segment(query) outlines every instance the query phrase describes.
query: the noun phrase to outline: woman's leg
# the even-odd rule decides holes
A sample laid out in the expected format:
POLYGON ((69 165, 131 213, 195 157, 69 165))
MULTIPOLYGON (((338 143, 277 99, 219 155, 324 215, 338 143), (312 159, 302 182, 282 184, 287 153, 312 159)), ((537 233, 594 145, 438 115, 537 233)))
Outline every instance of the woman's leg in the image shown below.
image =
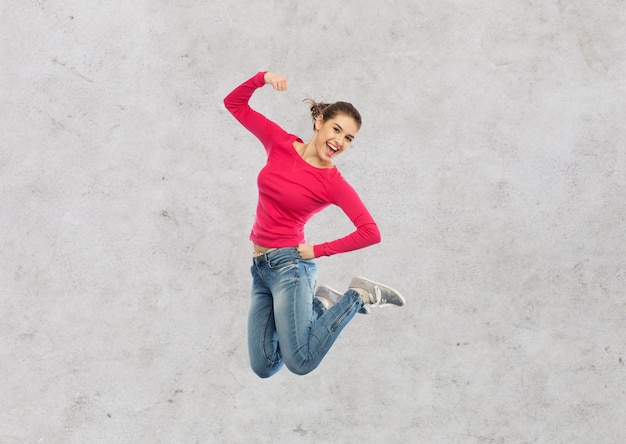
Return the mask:
POLYGON ((317 276, 317 270, 314 262, 300 259, 296 248, 277 250, 268 256, 268 281, 274 300, 274 318, 282 357, 289 370, 300 375, 307 374, 316 368, 329 350, 340 333, 363 305, 363 301, 357 292, 350 289, 342 299, 319 317, 319 307, 313 308, 313 299, 317 276))
POLYGON ((273 298, 270 290, 264 278, 263 264, 259 265, 255 262, 252 266, 251 271, 253 280, 248 318, 248 348, 250 363, 254 372, 261 378, 267 378, 273 375, 282 368, 283 363, 279 346, 274 317, 273 298))

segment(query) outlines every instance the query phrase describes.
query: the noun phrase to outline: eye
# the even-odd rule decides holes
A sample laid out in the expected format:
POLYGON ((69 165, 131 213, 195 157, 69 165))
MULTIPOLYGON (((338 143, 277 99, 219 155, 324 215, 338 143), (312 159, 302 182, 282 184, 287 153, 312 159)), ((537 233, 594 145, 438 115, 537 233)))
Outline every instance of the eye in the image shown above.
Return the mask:
POLYGON ((337 133, 341 132, 340 131, 340 129, 336 127, 334 127, 334 131, 337 133))

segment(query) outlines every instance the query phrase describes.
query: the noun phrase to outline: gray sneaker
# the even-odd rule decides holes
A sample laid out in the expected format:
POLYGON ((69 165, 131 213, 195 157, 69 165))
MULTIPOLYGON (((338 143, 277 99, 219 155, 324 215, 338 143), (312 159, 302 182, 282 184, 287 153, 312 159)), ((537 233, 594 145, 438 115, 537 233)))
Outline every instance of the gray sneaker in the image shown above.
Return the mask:
MULTIPOLYGON (((344 295, 330 286, 322 285, 316 289, 315 297, 321 300, 327 309, 336 303, 344 295)), ((364 305, 359 311, 358 313, 369 314, 369 308, 364 305)))
POLYGON ((374 301, 370 304, 367 304, 363 307, 386 307, 390 305, 401 306, 405 306, 405 299, 400 293, 388 286, 368 279, 360 276, 356 276, 352 278, 349 287, 352 288, 356 288, 364 290, 368 292, 371 300, 374 301))

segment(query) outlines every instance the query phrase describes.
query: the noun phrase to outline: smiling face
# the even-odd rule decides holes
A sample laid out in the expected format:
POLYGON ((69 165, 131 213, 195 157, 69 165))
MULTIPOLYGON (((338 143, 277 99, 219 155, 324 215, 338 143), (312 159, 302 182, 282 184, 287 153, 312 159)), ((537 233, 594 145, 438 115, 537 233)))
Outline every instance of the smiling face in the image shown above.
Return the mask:
POLYGON ((332 163, 332 159, 340 154, 348 148, 356 136, 359 129, 357 122, 351 117, 344 114, 337 114, 333 117, 325 121, 322 116, 318 116, 315 123, 315 126, 318 133, 316 138, 315 149, 318 156, 322 163, 332 163))

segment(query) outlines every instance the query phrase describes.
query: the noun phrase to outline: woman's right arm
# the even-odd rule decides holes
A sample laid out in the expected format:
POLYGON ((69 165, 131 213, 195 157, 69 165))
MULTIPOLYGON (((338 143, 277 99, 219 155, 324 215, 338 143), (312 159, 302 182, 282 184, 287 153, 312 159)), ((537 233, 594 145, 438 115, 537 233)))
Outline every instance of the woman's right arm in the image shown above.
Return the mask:
POLYGON ((240 123, 252 133, 267 147, 271 133, 278 127, 272 122, 261 114, 251 108, 248 103, 253 93, 266 84, 270 84, 275 89, 279 91, 283 91, 287 89, 287 79, 269 72, 260 72, 234 89, 224 100, 225 107, 240 123))

